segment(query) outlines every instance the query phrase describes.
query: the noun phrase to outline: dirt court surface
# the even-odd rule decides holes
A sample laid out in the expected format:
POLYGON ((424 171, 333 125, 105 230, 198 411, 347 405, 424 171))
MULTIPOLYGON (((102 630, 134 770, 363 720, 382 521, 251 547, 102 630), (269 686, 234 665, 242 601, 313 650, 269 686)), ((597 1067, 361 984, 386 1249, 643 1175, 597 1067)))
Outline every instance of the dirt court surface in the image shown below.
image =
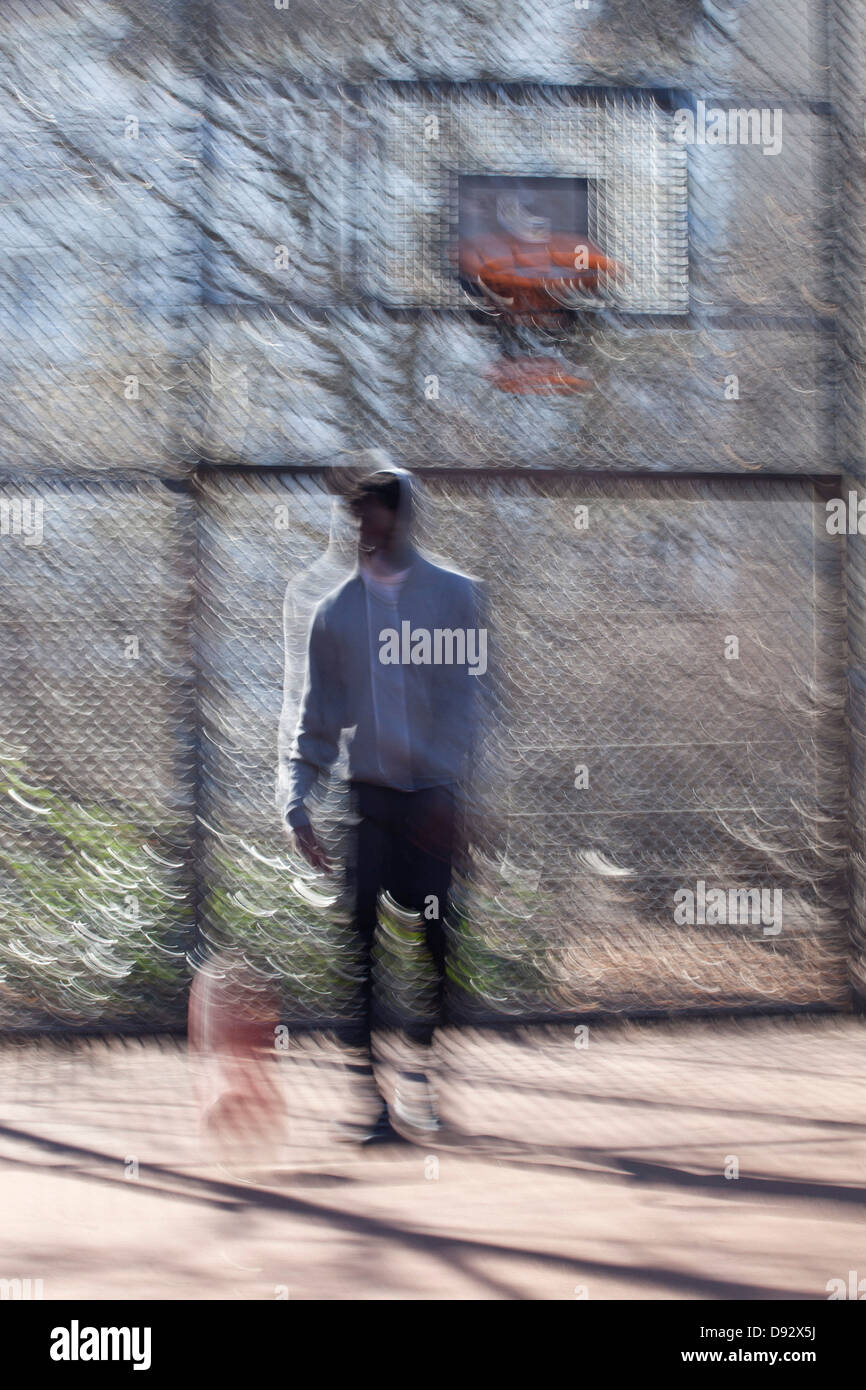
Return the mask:
MULTIPOLYGON (((41 1279, 45 1298, 196 1299, 826 1299, 828 1280, 866 1276, 866 1023, 850 1018, 624 1024, 592 1028, 585 1048, 568 1028, 524 1029, 512 1034, 443 1030, 434 1053, 444 1128, 435 1143, 359 1147, 339 1138, 339 1120, 357 1118, 374 1102, 331 1039, 292 1038, 287 1051, 266 1063, 276 1078, 284 1112, 257 1145, 218 1154, 202 1136, 199 1114, 210 1076, 179 1040, 16 1041, 0 1047, 0 1279, 41 1279)), ((386 1094, 393 1081, 393 1055, 380 1070, 386 1094)))

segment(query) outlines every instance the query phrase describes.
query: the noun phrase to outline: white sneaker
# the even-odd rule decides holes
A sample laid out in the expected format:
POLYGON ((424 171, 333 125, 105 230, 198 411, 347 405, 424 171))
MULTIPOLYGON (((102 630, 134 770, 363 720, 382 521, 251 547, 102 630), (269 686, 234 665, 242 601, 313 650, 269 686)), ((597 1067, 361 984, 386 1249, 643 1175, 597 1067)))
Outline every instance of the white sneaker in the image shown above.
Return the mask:
POLYGON ((407 1131, 419 1135, 433 1134, 440 1129, 441 1123, 436 1109, 434 1093, 427 1077, 423 1072, 404 1072, 398 1074, 391 1111, 392 1122, 399 1131, 407 1131))

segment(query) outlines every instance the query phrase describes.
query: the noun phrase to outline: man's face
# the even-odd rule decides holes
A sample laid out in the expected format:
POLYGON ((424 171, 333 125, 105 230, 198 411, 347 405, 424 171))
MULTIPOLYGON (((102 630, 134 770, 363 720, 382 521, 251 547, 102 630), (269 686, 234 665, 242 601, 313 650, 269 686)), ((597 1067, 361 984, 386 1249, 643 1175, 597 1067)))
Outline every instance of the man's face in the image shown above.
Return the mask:
POLYGON ((375 499, 366 499, 360 505, 357 513, 360 522, 359 537, 359 545, 363 554, 372 555, 378 551, 387 551, 394 535, 397 524, 397 513, 375 499))

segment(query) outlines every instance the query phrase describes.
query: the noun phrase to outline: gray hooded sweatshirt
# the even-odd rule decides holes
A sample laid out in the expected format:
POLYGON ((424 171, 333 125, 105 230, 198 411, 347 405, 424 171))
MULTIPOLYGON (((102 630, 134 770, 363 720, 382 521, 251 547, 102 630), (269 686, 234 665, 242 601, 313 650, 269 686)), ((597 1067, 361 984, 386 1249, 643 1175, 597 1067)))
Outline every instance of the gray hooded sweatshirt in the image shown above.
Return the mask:
MULTIPOLYGON (((318 604, 313 614, 308 639, 305 681, 298 722, 289 756, 288 824, 296 827, 307 822, 305 802, 320 776, 327 774, 338 755, 341 731, 351 730, 348 749, 350 779, 409 790, 456 783, 463 777, 474 740, 480 692, 479 683, 486 671, 486 631, 477 581, 433 563, 415 551, 393 606, 379 601, 368 589, 359 569, 318 604)), ((408 475, 400 474, 401 482, 408 492, 408 475)))

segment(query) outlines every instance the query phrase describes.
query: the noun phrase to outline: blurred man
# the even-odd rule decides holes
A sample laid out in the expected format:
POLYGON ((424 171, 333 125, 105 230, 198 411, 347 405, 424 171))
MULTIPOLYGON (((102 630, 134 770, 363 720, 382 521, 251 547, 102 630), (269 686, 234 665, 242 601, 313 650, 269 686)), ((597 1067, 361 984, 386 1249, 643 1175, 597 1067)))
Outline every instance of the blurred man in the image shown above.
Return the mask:
MULTIPOLYGON (((358 566, 351 576, 316 606, 309 632, 304 690, 290 760, 286 819, 294 846, 312 866, 328 874, 332 868, 312 826, 306 803, 320 775, 327 773, 337 759, 341 732, 350 729, 349 774, 356 824, 354 849, 349 868, 355 923, 363 949, 363 1042, 370 1053, 373 1016, 372 949, 380 893, 424 924, 435 971, 436 1019, 440 1018, 444 989, 446 944, 443 923, 450 883, 454 832, 455 790, 464 774, 474 735, 479 678, 486 670, 486 629, 479 627, 476 589, 471 579, 427 561, 412 545, 413 496, 410 475, 402 470, 384 470, 365 477, 351 495, 349 505, 358 525, 358 566)), ((401 1132, 429 1132, 439 1124, 425 1072, 401 1072, 395 1093, 393 1117, 401 1132)), ((417 1021, 406 1030, 416 1043, 430 1044, 434 1024, 417 1021)), ((391 1132, 385 1103, 369 1138, 388 1138, 391 1132)))

